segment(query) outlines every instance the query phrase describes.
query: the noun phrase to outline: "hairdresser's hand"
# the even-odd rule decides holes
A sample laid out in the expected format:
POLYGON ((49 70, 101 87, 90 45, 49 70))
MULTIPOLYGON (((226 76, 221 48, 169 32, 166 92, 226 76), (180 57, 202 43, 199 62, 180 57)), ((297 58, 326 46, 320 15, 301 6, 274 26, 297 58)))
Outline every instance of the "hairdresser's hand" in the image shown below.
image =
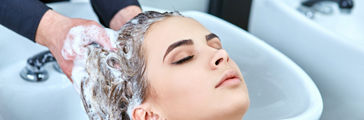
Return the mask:
POLYGON ((68 78, 71 78, 72 71, 73 65, 73 61, 82 51, 69 48, 69 51, 65 58, 64 56, 63 58, 62 51, 66 40, 71 41, 66 44, 74 44, 73 40, 78 37, 73 34, 69 34, 70 29, 76 26, 84 26, 85 30, 79 31, 77 35, 81 35, 88 36, 87 40, 83 40, 82 44, 77 46, 83 47, 92 42, 95 42, 107 49, 112 49, 110 40, 107 36, 106 32, 102 26, 95 22, 90 20, 78 19, 69 18, 61 15, 49 9, 44 15, 41 20, 37 30, 36 37, 36 42, 49 48, 49 49, 56 59, 62 70, 68 78), (88 31, 86 27, 93 27, 94 31, 95 30, 101 31, 96 33, 92 31, 88 31))
POLYGON ((110 23, 110 28, 114 30, 118 30, 127 22, 137 15, 142 12, 141 8, 137 6, 133 5, 126 7, 118 11, 111 20, 110 23))

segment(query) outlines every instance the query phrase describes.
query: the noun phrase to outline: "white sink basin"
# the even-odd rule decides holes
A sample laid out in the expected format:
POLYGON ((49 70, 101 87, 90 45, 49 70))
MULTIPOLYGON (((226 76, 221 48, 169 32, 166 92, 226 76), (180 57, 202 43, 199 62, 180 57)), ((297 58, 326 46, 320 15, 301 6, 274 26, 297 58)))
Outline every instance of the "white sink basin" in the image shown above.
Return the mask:
POLYGON ((338 11, 338 7, 334 6, 332 15, 324 15, 316 12, 314 19, 310 19, 297 11, 301 0, 254 0, 252 7, 251 17, 249 27, 249 31, 258 37, 265 41, 285 54, 293 60, 309 74, 318 87, 323 98, 324 107, 323 114, 321 119, 326 120, 364 120, 364 103, 364 61, 364 26, 363 22, 364 18, 364 1, 360 0, 354 0, 354 7, 351 14, 343 14, 338 11))
MULTIPOLYGON (((224 46, 230 55, 237 63, 241 69, 245 78, 249 91, 251 101, 251 105, 245 117, 245 120, 260 120, 264 119, 275 120, 281 119, 298 120, 305 120, 318 119, 322 111, 322 100, 318 89, 307 74, 288 58, 270 46, 239 28, 222 20, 204 13, 203 12, 184 12, 181 14, 195 18, 203 24, 210 30, 220 36, 224 46)), ((25 64, 27 58, 44 49, 38 45, 33 44, 9 31, 1 27, 0 45, 5 47, 0 47, 0 51, 4 61, 0 63, 0 119, 9 120, 31 119, 42 120, 83 120, 87 119, 78 96, 70 83, 64 76, 56 72, 49 66, 50 76, 49 80, 41 83, 30 83, 21 79, 18 74, 25 64)), ((97 19, 88 3, 59 3, 51 5, 54 10, 71 17, 78 17, 96 20, 97 19)), ((157 10, 152 8, 144 7, 144 10, 157 10)))
MULTIPOLYGON (((6 67, 2 67, 0 70, 0 120, 84 120, 88 119, 83 109, 82 102, 77 92, 73 88, 73 86, 70 82, 64 75, 57 72, 53 69, 51 65, 47 65, 46 69, 47 69, 50 76, 48 80, 43 82, 38 83, 30 82, 23 80, 18 74, 25 65, 25 59, 23 60, 16 61, 6 67)), ((26 55, 26 52, 21 53, 19 52, 15 52, 17 53, 26 55)))

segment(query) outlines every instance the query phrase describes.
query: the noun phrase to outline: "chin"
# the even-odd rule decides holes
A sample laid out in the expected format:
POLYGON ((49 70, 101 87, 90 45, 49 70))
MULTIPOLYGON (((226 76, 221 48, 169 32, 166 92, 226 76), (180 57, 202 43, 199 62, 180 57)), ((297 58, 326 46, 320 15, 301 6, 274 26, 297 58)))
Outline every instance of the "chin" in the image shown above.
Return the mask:
POLYGON ((241 117, 242 119, 242 117, 247 111, 250 105, 250 100, 247 92, 245 90, 244 92, 240 92, 236 94, 232 94, 232 96, 230 100, 231 104, 232 102, 231 106, 232 112, 238 116, 240 115, 241 117))
POLYGON ((231 92, 229 96, 224 96, 225 98, 223 103, 226 103, 222 106, 219 106, 218 110, 220 115, 222 116, 217 117, 216 115, 215 118, 224 118, 224 120, 241 120, 245 114, 249 107, 250 103, 250 101, 248 95, 245 93, 240 92, 240 94, 232 94, 231 92))
POLYGON ((240 101, 236 101, 236 104, 235 109, 236 107, 235 111, 236 111, 240 114, 244 115, 249 107, 250 103, 249 97, 247 96, 248 97, 241 98, 240 101))

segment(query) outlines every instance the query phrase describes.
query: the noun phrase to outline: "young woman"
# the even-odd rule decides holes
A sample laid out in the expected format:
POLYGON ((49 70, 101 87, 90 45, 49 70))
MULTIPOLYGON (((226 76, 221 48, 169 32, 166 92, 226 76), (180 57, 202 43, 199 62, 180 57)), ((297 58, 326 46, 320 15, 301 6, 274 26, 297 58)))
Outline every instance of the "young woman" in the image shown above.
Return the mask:
POLYGON ((248 91, 241 73, 235 62, 229 58, 228 54, 222 47, 219 37, 215 34, 208 31, 205 27, 195 20, 173 12, 163 13, 149 11, 140 14, 127 23, 121 28, 119 36, 116 42, 117 50, 113 51, 109 51, 96 47, 90 46, 87 60, 86 69, 89 76, 84 79, 81 83, 81 93, 85 109, 91 119, 154 120, 241 120, 249 105, 248 91))

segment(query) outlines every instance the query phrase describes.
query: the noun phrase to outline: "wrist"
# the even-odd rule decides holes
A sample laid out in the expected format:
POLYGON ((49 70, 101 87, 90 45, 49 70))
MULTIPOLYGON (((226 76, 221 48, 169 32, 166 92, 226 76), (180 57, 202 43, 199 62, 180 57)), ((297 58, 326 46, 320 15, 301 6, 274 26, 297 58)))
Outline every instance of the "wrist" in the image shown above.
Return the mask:
POLYGON ((141 9, 140 7, 135 5, 131 5, 131 6, 126 7, 118 11, 111 20, 109 25, 111 29, 115 30, 119 30, 122 26, 123 25, 131 19, 143 11, 141 9))
POLYGON ((36 38, 35 40, 37 43, 47 47, 57 44, 57 39, 55 38, 64 37, 66 36, 60 36, 62 35, 61 33, 68 30, 71 25, 71 18, 69 18, 51 10, 48 10, 43 16, 38 26, 36 34, 36 38))

